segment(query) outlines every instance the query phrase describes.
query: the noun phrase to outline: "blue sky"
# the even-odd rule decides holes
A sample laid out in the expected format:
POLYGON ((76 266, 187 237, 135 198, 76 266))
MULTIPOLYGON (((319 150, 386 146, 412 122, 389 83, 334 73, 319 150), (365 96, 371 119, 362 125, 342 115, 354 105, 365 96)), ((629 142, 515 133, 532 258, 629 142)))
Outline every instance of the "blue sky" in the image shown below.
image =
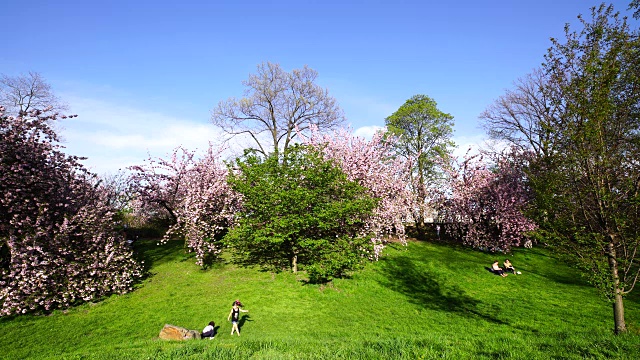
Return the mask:
MULTIPOLYGON (((562 37, 565 23, 575 24, 577 14, 589 14, 589 8, 601 2, 592 0, 484 1, 255 1, 30 1, 2 0, 0 16, 4 34, 0 54, 0 72, 11 76, 32 71, 39 72, 79 117, 63 122, 61 131, 68 153, 90 157, 84 163, 98 174, 113 172, 130 165, 141 163, 148 155, 164 156, 176 146, 203 149, 209 141, 220 142, 220 132, 209 121, 211 109, 221 100, 242 95, 242 82, 263 61, 277 62, 287 71, 307 65, 319 72, 318 84, 328 89, 341 105, 354 132, 365 136, 384 124, 384 119, 415 94, 425 94, 436 100, 440 110, 452 114, 456 123, 454 139, 461 149, 483 141, 484 135, 478 124, 478 115, 518 79, 540 65, 552 37, 562 37)), ((630 0, 612 2, 616 9, 626 15, 630 0)))

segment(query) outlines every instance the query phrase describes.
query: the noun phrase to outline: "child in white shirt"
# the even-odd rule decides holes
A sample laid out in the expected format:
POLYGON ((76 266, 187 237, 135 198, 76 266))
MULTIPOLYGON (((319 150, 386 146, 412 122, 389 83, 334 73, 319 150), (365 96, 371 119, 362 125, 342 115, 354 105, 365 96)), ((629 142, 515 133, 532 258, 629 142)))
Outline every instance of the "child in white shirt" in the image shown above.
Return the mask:
POLYGON ((215 335, 215 323, 216 322, 212 321, 203 329, 201 336, 202 338, 206 338, 207 337, 211 339, 213 339, 215 335))

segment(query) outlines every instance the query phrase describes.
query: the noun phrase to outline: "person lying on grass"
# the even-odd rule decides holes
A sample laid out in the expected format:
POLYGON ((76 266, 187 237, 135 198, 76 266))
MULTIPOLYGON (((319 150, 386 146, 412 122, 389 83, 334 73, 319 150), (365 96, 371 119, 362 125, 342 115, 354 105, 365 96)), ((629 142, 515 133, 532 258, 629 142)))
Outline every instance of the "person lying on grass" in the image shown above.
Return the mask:
POLYGON ((228 321, 231 320, 232 324, 231 336, 234 332, 235 331, 239 337, 240 335, 239 329, 238 327, 239 317, 239 313, 242 312, 248 312, 248 310, 240 309, 242 305, 239 300, 235 300, 237 301, 234 301, 233 306, 230 313, 228 317, 228 321))
POLYGON ((505 277, 509 275, 505 273, 503 269, 499 267, 499 263, 496 259, 492 265, 492 271, 496 274, 501 275, 499 276, 505 277))

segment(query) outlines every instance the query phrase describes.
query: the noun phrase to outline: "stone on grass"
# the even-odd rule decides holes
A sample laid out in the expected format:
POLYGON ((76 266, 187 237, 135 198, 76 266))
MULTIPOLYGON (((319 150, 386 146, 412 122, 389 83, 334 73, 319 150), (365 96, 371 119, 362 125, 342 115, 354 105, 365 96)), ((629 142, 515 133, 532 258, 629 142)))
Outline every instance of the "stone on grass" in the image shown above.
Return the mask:
POLYGON ((169 340, 182 340, 197 339, 201 339, 201 335, 199 331, 194 330, 190 330, 180 327, 168 324, 166 324, 160 332, 159 337, 160 339, 169 340))

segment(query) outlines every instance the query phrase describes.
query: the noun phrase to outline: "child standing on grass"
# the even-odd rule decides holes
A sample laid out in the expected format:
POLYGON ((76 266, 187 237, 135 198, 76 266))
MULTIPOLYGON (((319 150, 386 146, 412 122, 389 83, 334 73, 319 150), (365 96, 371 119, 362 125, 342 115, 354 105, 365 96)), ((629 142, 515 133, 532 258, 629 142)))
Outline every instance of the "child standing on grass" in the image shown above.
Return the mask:
POLYGON ((239 329, 238 327, 239 317, 239 313, 242 312, 248 312, 248 310, 245 310, 240 308, 242 305, 239 300, 235 300, 237 301, 234 301, 233 306, 230 313, 228 317, 228 321, 231 320, 232 324, 231 336, 234 332, 235 331, 239 337, 240 335, 239 329))

